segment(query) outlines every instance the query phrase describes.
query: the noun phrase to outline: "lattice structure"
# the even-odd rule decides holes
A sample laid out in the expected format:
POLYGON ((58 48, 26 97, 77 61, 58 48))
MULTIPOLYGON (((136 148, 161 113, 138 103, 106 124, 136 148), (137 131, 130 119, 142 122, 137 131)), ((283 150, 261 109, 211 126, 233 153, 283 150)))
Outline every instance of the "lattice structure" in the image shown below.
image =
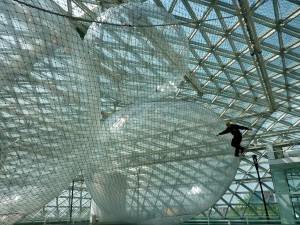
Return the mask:
POLYGON ((69 188, 61 192, 60 195, 53 199, 48 203, 45 206, 24 218, 20 223, 34 223, 38 222, 43 223, 48 223, 60 221, 60 222, 83 221, 88 221, 90 217, 91 197, 89 193, 86 188, 86 186, 83 180, 79 178, 75 178, 70 184, 69 188))
MULTIPOLYGON (((77 166, 74 171, 68 162, 65 167, 58 166, 64 159, 78 163, 88 155, 83 152, 92 146, 81 146, 81 129, 93 129, 101 115, 108 119, 110 114, 120 110, 128 103, 125 98, 117 95, 109 96, 109 91, 104 92, 99 84, 103 81, 104 74, 97 74, 102 80, 91 80, 84 75, 91 74, 93 70, 106 71, 102 68, 97 68, 99 60, 89 60, 90 55, 86 54, 87 47, 83 47, 76 30, 83 40, 91 24, 96 21, 99 12, 103 12, 113 6, 136 0, 51 0, 46 2, 18 0, 2 0, 0 4, 0 94, 0 201, 5 198, 5 204, 0 202, 0 216, 11 223, 43 204, 58 195, 59 190, 51 184, 56 183, 66 190, 71 178, 78 170, 77 166), (22 194, 21 185, 37 184, 24 195, 29 199, 37 199, 33 195, 39 184, 48 186, 43 193, 50 192, 39 199, 44 203, 28 200, 24 212, 13 205, 22 199, 19 195, 9 196, 10 190, 16 190, 22 194), (82 121, 84 117, 88 118, 94 107, 96 113, 92 123, 82 121), (61 169, 64 175, 59 175, 62 179, 56 180, 55 168, 61 169), (83 95, 95 95, 90 105, 83 95), (39 175, 48 173, 54 175, 41 180, 39 175), (82 150, 72 158, 68 152, 82 150), (100 110, 97 110, 99 97, 102 103, 100 110), (74 96, 80 96, 80 108, 77 107, 79 103, 74 96), (71 69, 74 64, 79 66, 75 70, 71 69), (68 138, 74 138, 75 142, 70 142, 68 138), (47 172, 43 171, 46 167, 51 169, 47 172), (76 84, 67 86, 69 82, 76 84), (95 96, 102 92, 103 96, 95 96), (74 144, 77 149, 70 148, 74 144)), ((293 149, 300 145, 299 126, 300 122, 299 109, 299 65, 300 61, 299 40, 300 6, 297 0, 264 1, 260 0, 200 0, 149 0, 166 13, 178 26, 171 26, 171 37, 180 26, 189 42, 188 64, 189 70, 177 87, 176 95, 170 90, 168 98, 175 98, 195 102, 215 112, 224 119, 240 123, 253 128, 255 132, 245 134, 245 146, 255 136, 246 156, 241 163, 233 183, 217 203, 199 216, 205 219, 221 218, 262 218, 265 214, 249 201, 253 196, 260 199, 255 170, 251 160, 252 153, 258 155, 261 176, 264 183, 263 189, 271 195, 274 190, 265 148, 266 143, 273 143, 276 155, 284 157, 286 148, 293 149)), ((139 58, 139 60, 127 61, 139 70, 148 59, 139 58)), ((278 218, 277 203, 268 202, 269 213, 278 218)), ((119 32, 111 36, 119 48, 123 36, 119 32)), ((135 102, 149 100, 146 93, 142 99, 132 96, 135 102)), ((137 49, 134 53, 137 58, 143 52, 137 49)), ((124 97, 137 92, 123 92, 124 97)), ((57 215, 50 210, 51 219, 57 215)), ((95 138, 91 135, 86 135, 90 141, 95 138)), ((50 207, 55 205, 54 200, 49 203, 50 207)), ((92 133, 101 138, 98 131, 92 133)), ((167 52, 162 52, 161 56, 167 56, 167 52)), ((118 58, 123 62, 128 58, 118 58)), ((124 180, 119 174, 114 176, 124 180)), ((42 213, 47 217, 47 211, 43 211, 42 213)), ((179 155, 172 159, 179 160, 179 155)), ((149 56, 149 50, 144 50, 149 56)))

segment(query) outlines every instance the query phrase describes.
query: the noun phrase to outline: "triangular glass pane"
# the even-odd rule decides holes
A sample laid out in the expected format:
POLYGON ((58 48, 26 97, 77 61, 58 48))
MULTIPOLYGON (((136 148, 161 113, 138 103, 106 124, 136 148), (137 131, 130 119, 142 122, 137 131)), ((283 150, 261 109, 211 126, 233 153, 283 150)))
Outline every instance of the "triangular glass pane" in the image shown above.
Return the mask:
POLYGON ((299 29, 300 20, 300 16, 298 16, 296 17, 287 24, 289 25, 299 29))
MULTIPOLYGON (((234 82, 239 78, 241 77, 240 76, 230 73, 230 79, 234 81, 234 82)), ((244 78, 240 79, 242 80, 244 80, 244 78)))
POLYGON ((210 55, 207 59, 207 61, 212 62, 218 64, 218 62, 215 57, 214 54, 210 54, 210 55))
POLYGON ((294 61, 295 60, 291 60, 287 58, 286 57, 285 64, 286 62, 286 67, 292 67, 298 65, 299 65, 299 63, 294 61))
POLYGON ((216 87, 214 83, 212 82, 208 82, 205 86, 205 88, 216 89, 216 87))
POLYGON ((235 61, 234 63, 229 66, 232 68, 239 69, 240 70, 241 69, 239 64, 238 61, 235 61))
POLYGON ((282 61, 281 57, 279 57, 274 60, 268 63, 269 64, 272 66, 273 65, 279 67, 277 66, 282 67, 282 61))
POLYGON ((166 0, 162 0, 161 2, 166 9, 168 12, 172 3, 172 1, 166 0))
POLYGON ((265 51, 262 51, 263 58, 265 58, 266 59, 271 57, 274 56, 274 53, 264 50, 265 51))
POLYGON ((189 1, 189 3, 191 7, 192 8, 194 13, 198 19, 202 18, 204 14, 207 10, 208 7, 199 4, 191 1, 189 1))
MULTIPOLYGON (((67 11, 68 10, 68 6, 67 3, 59 0, 52 0, 62 8, 67 11)), ((73 6, 74 8, 74 5, 73 6)))
POLYGON ((189 27, 185 26, 180 26, 184 31, 187 36, 192 32, 194 28, 189 27))
POLYGON ((231 28, 238 20, 239 19, 235 16, 237 15, 233 15, 223 11, 221 12, 222 16, 222 17, 226 25, 227 29, 231 28))
POLYGON ((271 1, 265 1, 264 3, 255 9, 255 13, 258 13, 259 14, 270 18, 273 19, 275 18, 275 16, 273 8, 273 2, 271 1))
POLYGON ((284 114, 284 112, 283 112, 277 111, 279 112, 274 112, 272 115, 272 117, 275 117, 277 119, 283 116, 284 114))
POLYGON ((195 51, 201 59, 202 58, 208 53, 206 51, 198 50, 200 49, 195 49, 195 51))
MULTIPOLYGON (((290 52, 292 52, 298 54, 300 54, 300 46, 299 46, 295 48, 290 52)), ((300 57, 299 56, 299 58, 300 58, 300 57)))
POLYGON ((197 71, 197 76, 200 75, 200 76, 205 75, 207 75, 206 72, 203 67, 199 67, 197 71))
POLYGON ((228 4, 232 5, 232 0, 222 0, 222 2, 224 2, 228 4))
MULTIPOLYGON (((211 105, 208 107, 214 110, 216 113, 221 114, 224 109, 220 107, 216 107, 213 109, 213 105, 211 105)), ((209 95, 209 100, 210 102, 217 96, 214 95, 209 95)), ((205 96, 207 96, 206 94, 205 96)))
MULTIPOLYGON (((84 10, 73 2, 71 2, 72 6, 72 12, 74 16, 79 17, 83 15, 85 15, 85 14, 84 10)), ((66 11, 68 10, 67 8, 66 11)), ((65 5, 67 5, 66 3, 65 5)))
POLYGON ((230 42, 229 43, 228 39, 226 39, 217 47, 225 50, 229 50, 232 51, 232 48, 230 42))
MULTIPOLYGON (((268 76, 268 77, 272 77, 274 73, 273 71, 267 69, 266 71, 268 76)), ((283 86, 284 84, 284 80, 281 80, 282 84, 283 86)), ((278 77, 274 80, 278 80, 281 78, 279 77, 278 77)))
POLYGON ((233 196, 232 201, 230 202, 237 203, 241 201, 242 200, 238 200, 240 199, 236 196, 233 196))
POLYGON ((176 16, 176 15, 182 17, 190 19, 192 19, 190 15, 183 4, 182 1, 177 1, 177 2, 172 12, 172 14, 176 16))
POLYGON ((208 78, 206 73, 202 67, 199 67, 196 74, 194 75, 198 77, 198 78, 202 83, 207 81, 207 77, 208 78))
POLYGON ((195 34, 191 40, 196 42, 203 43, 207 44, 204 38, 199 30, 195 33, 195 34))
POLYGON ((205 23, 212 25, 216 27, 222 28, 222 26, 216 13, 215 10, 211 10, 211 11, 207 17, 206 16, 205 23))
POLYGON ((214 45, 219 41, 221 37, 218 35, 216 35, 212 33, 207 33, 207 35, 209 38, 212 45, 214 45))
MULTIPOLYGON (((276 79, 272 79, 271 82, 273 82, 275 80, 280 83, 284 84, 285 83, 285 79, 283 75, 281 73, 281 75, 276 77, 276 79)), ((276 75, 277 75, 277 74, 276 73, 276 75)))
POLYGON ((255 23, 255 26, 256 32, 258 36, 259 37, 260 37, 266 33, 266 32, 270 30, 270 28, 259 23, 255 23))
POLYGON ((209 71, 210 75, 211 75, 215 74, 219 71, 213 68, 208 68, 207 70, 209 71))
POLYGON ((250 8, 253 4, 257 2, 257 0, 248 0, 248 1, 250 8))
POLYGON ((286 47, 287 47, 296 42, 299 41, 299 38, 297 38, 288 34, 284 33, 282 33, 283 44, 285 48, 286 47))
POLYGON ((248 62, 243 62, 243 65, 246 71, 248 71, 252 69, 253 69, 254 65, 254 63, 252 64, 246 63, 248 62))
POLYGON ((234 30, 234 34, 235 33, 243 35, 243 31, 240 25, 234 30))
POLYGON ((280 18, 283 19, 287 16, 291 14, 295 9, 299 8, 299 5, 295 4, 290 1, 286 0, 282 0, 278 1, 278 5, 277 3, 280 18))
MULTIPOLYGON (((217 76, 219 77, 227 80, 227 75, 223 72, 222 72, 217 76)), ((220 85, 224 85, 222 84, 227 85, 229 84, 226 82, 227 83, 223 82, 225 83, 220 82, 220 85)))
POLYGON ((219 55, 219 57, 221 60, 223 65, 226 65, 230 60, 231 62, 231 58, 226 57, 221 55, 219 55))
POLYGON ((279 33, 275 32, 274 33, 265 39, 264 39, 262 43, 266 43, 278 46, 279 41, 278 38, 278 34, 279 33))
POLYGON ((245 43, 244 42, 242 43, 238 41, 234 41, 234 44, 237 50, 237 52, 241 52, 245 49, 248 48, 248 45, 245 43))
MULTIPOLYGON (((235 93, 235 91, 231 85, 230 87, 226 89, 226 92, 235 93)), ((231 101, 232 101, 232 100, 231 99, 231 101)))

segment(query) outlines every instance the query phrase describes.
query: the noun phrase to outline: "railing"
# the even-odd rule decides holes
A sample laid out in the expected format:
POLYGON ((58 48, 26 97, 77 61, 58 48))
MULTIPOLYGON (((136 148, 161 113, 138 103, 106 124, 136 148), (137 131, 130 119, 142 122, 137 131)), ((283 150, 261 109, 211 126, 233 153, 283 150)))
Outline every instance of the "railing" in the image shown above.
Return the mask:
MULTIPOLYGON (((277 218, 278 219, 268 219, 270 220, 264 219, 243 218, 239 219, 211 219, 207 218, 209 219, 193 219, 189 221, 182 223, 181 225, 225 225, 252 225, 277 224, 275 225, 281 224, 281 220, 277 218)), ((299 223, 300 225, 300 220, 299 223)))

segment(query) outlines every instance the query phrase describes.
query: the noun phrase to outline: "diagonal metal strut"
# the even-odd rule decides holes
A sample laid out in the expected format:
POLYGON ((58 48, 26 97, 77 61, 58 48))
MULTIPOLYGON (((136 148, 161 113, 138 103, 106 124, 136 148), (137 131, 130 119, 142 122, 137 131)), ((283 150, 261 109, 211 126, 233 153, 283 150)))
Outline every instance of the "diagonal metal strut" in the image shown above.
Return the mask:
POLYGON ((272 89, 267 72, 262 54, 262 50, 261 50, 258 38, 253 20, 250 11, 249 5, 247 0, 236 0, 232 0, 233 4, 237 11, 238 18, 242 27, 245 37, 246 35, 246 40, 250 40, 250 42, 248 41, 248 45, 251 52, 251 56, 253 56, 255 61, 255 66, 259 75, 264 92, 269 106, 270 111, 276 111, 276 105, 272 89), (238 8, 236 1, 240 4, 238 8))

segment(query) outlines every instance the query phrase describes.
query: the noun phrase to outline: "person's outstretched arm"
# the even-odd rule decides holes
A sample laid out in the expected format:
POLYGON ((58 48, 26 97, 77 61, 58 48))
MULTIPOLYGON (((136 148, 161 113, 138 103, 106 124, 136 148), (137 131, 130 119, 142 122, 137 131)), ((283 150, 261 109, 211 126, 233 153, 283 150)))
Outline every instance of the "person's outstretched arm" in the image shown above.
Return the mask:
POLYGON ((223 131, 218 134, 217 135, 217 136, 220 135, 226 134, 230 132, 230 128, 229 127, 227 128, 223 131))
POLYGON ((236 125, 238 129, 247 130, 252 130, 252 129, 244 126, 236 125))

